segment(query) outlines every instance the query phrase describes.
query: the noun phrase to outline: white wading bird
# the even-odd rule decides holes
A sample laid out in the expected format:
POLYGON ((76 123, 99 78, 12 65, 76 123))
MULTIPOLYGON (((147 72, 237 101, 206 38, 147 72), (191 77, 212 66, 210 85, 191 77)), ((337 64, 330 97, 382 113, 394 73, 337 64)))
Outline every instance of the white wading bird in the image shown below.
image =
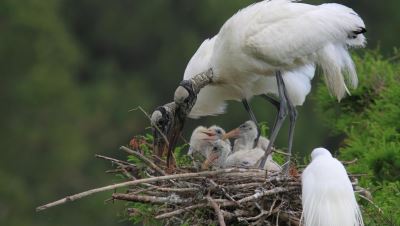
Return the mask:
MULTIPOLYGON (((254 167, 259 164, 269 144, 269 140, 267 138, 260 136, 256 148, 253 147, 254 142, 257 138, 257 128, 256 124, 252 121, 247 121, 241 125, 237 128, 231 131, 224 135, 224 138, 238 138, 234 141, 233 152, 225 159, 224 167, 241 167, 245 168, 254 167)), ((264 168, 268 171, 281 171, 281 167, 277 163, 272 160, 272 154, 269 154, 264 168)))
POLYGON ((211 68, 213 72, 213 79, 211 84, 203 88, 197 96, 197 100, 189 116, 193 118, 224 113, 226 105, 225 100, 241 100, 253 121, 256 120, 247 101, 254 95, 273 94, 279 97, 279 102, 265 95, 268 100, 276 105, 279 110, 275 123, 271 133, 269 147, 260 165, 262 168, 285 118, 289 115, 290 122, 288 152, 288 162, 291 154, 294 127, 297 115, 295 106, 302 105, 311 88, 310 81, 314 77, 315 65, 319 65, 323 70, 326 83, 331 93, 340 101, 349 91, 347 87, 355 88, 358 82, 354 64, 348 51, 348 47, 362 47, 365 43, 364 31, 366 32, 364 22, 351 8, 338 4, 324 4, 316 6, 288 0, 272 0, 255 3, 241 10, 225 22, 218 34, 212 38, 204 41, 189 62, 184 74, 184 80, 188 79, 211 68))
POLYGON ((317 148, 311 153, 312 161, 306 168, 302 174, 302 197, 303 213, 302 217, 305 226, 364 226, 361 213, 359 207, 355 198, 353 188, 346 171, 343 165, 337 159, 333 158, 329 151, 323 148, 317 148))

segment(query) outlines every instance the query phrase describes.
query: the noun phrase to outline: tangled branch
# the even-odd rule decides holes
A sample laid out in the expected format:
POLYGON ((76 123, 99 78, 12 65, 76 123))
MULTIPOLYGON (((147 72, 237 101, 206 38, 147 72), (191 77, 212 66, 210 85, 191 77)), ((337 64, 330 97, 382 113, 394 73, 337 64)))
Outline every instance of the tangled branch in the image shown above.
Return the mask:
MULTIPOLYGON (((200 171, 192 167, 185 167, 177 168, 177 174, 166 174, 166 162, 155 156, 132 150, 126 147, 120 147, 123 151, 135 157, 148 167, 139 167, 133 163, 99 155, 95 157, 111 162, 119 168, 115 172, 124 175, 128 181, 89 190, 73 195, 64 198, 39 207, 35 210, 40 211, 59 205, 70 202, 104 191, 114 191, 111 199, 130 203, 127 208, 127 213, 131 216, 155 219, 164 221, 165 225, 178 225, 184 222, 194 225, 208 225, 214 223, 221 225, 247 224, 252 225, 300 225, 300 221, 302 209, 301 202, 301 184, 300 177, 296 174, 285 176, 279 173, 267 173, 263 170, 255 169, 233 168, 208 171, 200 171), (148 213, 135 207, 134 204, 142 204, 151 206, 152 212, 148 213), (115 189, 120 189, 119 193, 115 189)), ((354 181, 354 186, 359 188, 354 181)))

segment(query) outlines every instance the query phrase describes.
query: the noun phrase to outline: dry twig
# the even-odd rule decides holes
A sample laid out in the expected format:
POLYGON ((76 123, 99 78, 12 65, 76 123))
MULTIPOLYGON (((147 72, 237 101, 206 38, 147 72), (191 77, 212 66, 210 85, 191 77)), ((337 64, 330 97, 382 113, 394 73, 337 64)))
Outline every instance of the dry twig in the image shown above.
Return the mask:
POLYGON ((163 170, 160 168, 154 163, 149 159, 140 153, 132 150, 124 146, 121 146, 120 149, 128 153, 129 154, 133 155, 139 158, 140 159, 150 167, 155 170, 162 175, 167 175, 164 170, 163 170))
POLYGON ((213 198, 212 199, 209 193, 207 196, 207 199, 212 207, 214 208, 215 212, 216 216, 217 215, 220 226, 226 226, 223 214, 222 213, 220 208, 213 198))

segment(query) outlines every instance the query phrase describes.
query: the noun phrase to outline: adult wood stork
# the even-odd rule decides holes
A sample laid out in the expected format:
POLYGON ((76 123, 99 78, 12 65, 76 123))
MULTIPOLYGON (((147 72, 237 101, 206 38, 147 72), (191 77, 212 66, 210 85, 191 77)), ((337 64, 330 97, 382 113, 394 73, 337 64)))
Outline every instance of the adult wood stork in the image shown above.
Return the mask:
POLYGON ((302 174, 302 196, 303 214, 302 216, 305 226, 364 226, 361 213, 359 207, 355 198, 353 188, 346 171, 343 165, 337 159, 333 158, 329 151, 323 148, 318 148, 313 150, 311 155, 312 161, 306 168, 302 174))
MULTIPOLYGON (((237 100, 242 101, 252 120, 257 121, 247 101, 253 96, 264 94, 275 94, 279 98, 278 102, 266 97, 278 107, 278 113, 269 139, 270 143, 260 164, 261 169, 263 166, 286 116, 289 115, 290 122, 288 152, 288 163, 290 159, 294 129, 297 115, 295 106, 302 105, 311 88, 310 81, 314 75, 316 65, 320 66, 324 73, 325 81, 331 93, 340 101, 349 91, 348 87, 355 88, 358 82, 354 64, 348 51, 348 47, 361 47, 365 45, 365 38, 363 34, 366 30, 363 20, 351 8, 338 4, 310 5, 288 0, 271 0, 258 2, 241 10, 225 22, 217 35, 203 42, 188 64, 184 74, 184 79, 189 80, 194 76, 212 68, 213 72, 211 83, 199 92, 195 104, 191 110, 189 117, 195 118, 208 115, 215 115, 224 113, 226 105, 225 100, 237 100)), ((175 93, 175 99, 184 100, 192 91, 186 86, 187 91, 175 93)))

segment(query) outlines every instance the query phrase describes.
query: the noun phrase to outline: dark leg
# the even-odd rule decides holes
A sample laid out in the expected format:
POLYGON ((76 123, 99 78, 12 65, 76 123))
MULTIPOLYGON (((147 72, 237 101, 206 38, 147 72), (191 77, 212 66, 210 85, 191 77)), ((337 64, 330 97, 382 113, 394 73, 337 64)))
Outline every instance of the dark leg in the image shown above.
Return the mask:
POLYGON ((265 94, 264 94, 260 95, 260 96, 265 99, 277 108, 277 111, 279 111, 280 107, 280 102, 277 100, 276 100, 272 97, 265 94))
POLYGON ((259 129, 257 120, 247 100, 246 99, 242 99, 242 102, 252 121, 256 124, 257 128, 257 136, 254 142, 254 146, 252 147, 256 147, 257 146, 260 135, 260 129, 259 129))
MULTIPOLYGON (((280 109, 280 102, 269 96, 265 94, 262 94, 261 97, 262 97, 268 101, 269 102, 276 107, 278 113, 280 109)), ((278 118, 279 117, 276 117, 274 123, 272 128, 271 126, 271 131, 273 131, 275 129, 278 118)))
POLYGON ((287 101, 288 105, 289 121, 289 139, 288 150, 288 154, 286 157, 286 161, 283 167, 283 171, 286 175, 287 174, 290 167, 290 160, 291 156, 292 148, 294 133, 295 125, 297 118, 297 116, 298 114, 296 109, 293 105, 288 97, 286 88, 285 90, 285 94, 287 101))
POLYGON ((279 111, 277 116, 275 125, 272 131, 269 139, 270 141, 266 151, 263 157, 259 166, 260 169, 263 169, 266 162, 267 156, 271 153, 272 149, 272 147, 275 141, 279 131, 280 130, 285 119, 288 113, 287 99, 285 95, 285 87, 283 79, 280 71, 277 71, 276 74, 277 83, 280 102, 280 104, 279 111))

